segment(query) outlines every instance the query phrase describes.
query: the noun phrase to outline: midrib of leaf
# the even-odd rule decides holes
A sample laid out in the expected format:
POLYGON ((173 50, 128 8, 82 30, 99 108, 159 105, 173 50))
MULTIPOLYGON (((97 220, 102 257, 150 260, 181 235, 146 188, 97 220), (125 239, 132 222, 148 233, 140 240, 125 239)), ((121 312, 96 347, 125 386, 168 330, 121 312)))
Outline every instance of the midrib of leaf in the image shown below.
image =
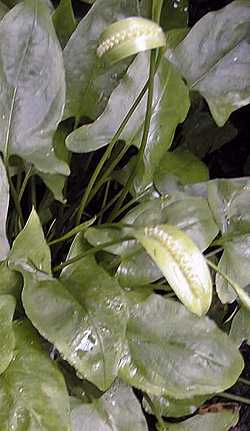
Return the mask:
MULTIPOLYGON (((212 364, 218 366, 220 369, 222 364, 215 359, 213 359, 196 349, 192 349, 187 343, 183 342, 177 342, 175 338, 173 341, 170 339, 168 339, 168 345, 175 347, 182 350, 183 349, 184 349, 192 354, 195 353, 196 355, 196 353, 201 357, 207 361, 211 362, 212 364)), ((154 345, 156 341, 152 340, 146 339, 144 337, 143 341, 145 344, 154 345)), ((140 342, 140 336, 136 334, 130 337, 135 340, 139 340, 140 342)))
POLYGON ((241 43, 244 38, 243 36, 242 38, 229 48, 223 52, 223 53, 222 57, 217 60, 213 65, 211 65, 210 69, 202 74, 190 87, 190 89, 192 89, 204 79, 210 73, 224 60, 225 56, 231 52, 233 50, 241 43))
POLYGON ((4 149, 4 159, 6 165, 8 162, 8 153, 9 141, 11 125, 14 112, 15 108, 16 97, 18 88, 18 83, 20 75, 22 71, 25 58, 30 48, 33 32, 35 27, 37 23, 38 5, 38 0, 35 0, 34 7, 34 15, 32 24, 32 28, 26 46, 25 50, 21 59, 17 74, 17 85, 13 90, 11 105, 10 113, 9 115, 7 131, 5 140, 4 149))

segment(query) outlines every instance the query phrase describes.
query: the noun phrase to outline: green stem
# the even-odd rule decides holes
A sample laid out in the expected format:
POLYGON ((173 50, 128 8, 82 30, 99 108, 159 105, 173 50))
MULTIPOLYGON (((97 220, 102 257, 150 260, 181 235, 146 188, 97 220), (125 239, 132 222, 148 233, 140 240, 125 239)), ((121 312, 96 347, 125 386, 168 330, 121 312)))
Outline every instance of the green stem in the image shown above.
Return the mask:
POLYGON ((238 284, 231 280, 231 278, 226 274, 222 271, 221 271, 219 267, 210 261, 211 260, 206 259, 208 265, 221 276, 223 277, 234 290, 245 307, 249 310, 250 310, 250 298, 249 296, 238 284))
POLYGON ((115 160, 113 160, 104 172, 102 176, 100 178, 96 183, 91 192, 88 199, 87 204, 89 203, 99 190, 105 181, 106 181, 110 174, 112 172, 123 157, 127 151, 130 145, 130 143, 125 145, 121 151, 118 155, 115 160))
POLYGON ((32 208, 33 206, 36 210, 37 204, 36 187, 36 178, 37 177, 33 176, 31 178, 31 196, 32 208))
POLYGON ((157 420, 159 427, 161 431, 165 431, 166 430, 166 426, 161 416, 158 412, 154 405, 154 404, 151 399, 147 393, 144 393, 144 396, 149 405, 153 415, 154 415, 157 420))
POLYGON ((11 196, 13 201, 21 224, 21 229, 24 225, 24 220, 23 218, 21 206, 19 201, 17 192, 16 191, 10 175, 8 165, 5 164, 8 181, 10 186, 11 196))
POLYGON ((139 195, 132 199, 119 209, 118 213, 117 213, 116 217, 120 216, 121 214, 129 208, 135 203, 139 201, 141 198, 147 194, 147 191, 142 192, 140 195, 139 195))
POLYGON ((48 243, 49 246, 54 245, 58 243, 62 242, 70 238, 80 232, 87 229, 90 226, 95 222, 96 218, 97 217, 93 217, 93 218, 79 225, 72 229, 62 236, 56 239, 49 242, 48 243))
POLYGON ((241 378, 241 376, 238 380, 238 382, 245 384, 250 386, 250 380, 248 380, 244 378, 241 378))
POLYGON ((206 255, 205 253, 206 258, 209 258, 219 253, 225 249, 222 247, 220 247, 212 251, 207 253, 206 255))
POLYGON ((26 173, 19 192, 18 197, 20 203, 22 198, 22 197, 26 188, 29 178, 32 176, 33 172, 33 167, 31 166, 26 173))
POLYGON ((238 402, 250 405, 250 399, 243 397, 232 394, 226 393, 228 392, 224 392, 217 395, 223 398, 238 402))
POLYGON ((129 191, 134 179, 137 174, 142 162, 148 138, 149 131, 152 112, 152 107, 154 87, 154 78, 156 63, 156 52, 154 49, 151 53, 150 61, 149 80, 149 85, 147 103, 145 118, 144 125, 143 135, 137 158, 135 169, 133 169, 131 174, 128 179, 124 187, 123 192, 116 204, 114 209, 111 215, 109 220, 112 221, 116 218, 120 208, 129 191))
MULTIPOLYGON (((108 198, 110 187, 110 181, 108 181, 106 185, 105 190, 104 196, 101 208, 101 211, 106 206, 108 198)), ((98 224, 101 224, 102 220, 102 215, 101 215, 98 221, 98 224)))
POLYGON ((99 211, 96 215, 97 218, 101 216, 103 216, 104 213, 114 204, 121 194, 122 192, 122 190, 118 192, 107 204, 103 209, 99 211))
POLYGON ((149 83, 147 82, 144 86, 142 90, 125 117, 109 144, 106 150, 98 164, 95 169, 82 197, 76 219, 76 224, 79 224, 90 194, 93 187, 104 165, 109 158, 115 145, 127 123, 141 101, 143 97, 147 90, 149 83))
POLYGON ((70 265, 78 261, 87 256, 95 254, 95 253, 113 245, 119 244, 119 243, 133 239, 133 237, 129 236, 127 236, 122 239, 110 241, 107 242, 99 245, 90 249, 85 252, 70 259, 58 265, 53 268, 53 272, 57 272, 70 265))

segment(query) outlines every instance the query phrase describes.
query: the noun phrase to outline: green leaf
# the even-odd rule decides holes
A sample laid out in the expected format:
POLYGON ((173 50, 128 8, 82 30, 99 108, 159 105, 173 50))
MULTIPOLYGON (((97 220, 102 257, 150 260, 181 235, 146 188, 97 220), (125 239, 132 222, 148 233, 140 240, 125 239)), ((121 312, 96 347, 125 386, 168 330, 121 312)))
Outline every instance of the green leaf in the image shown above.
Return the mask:
POLYGON ((130 316, 127 328, 127 348, 120 362, 119 376, 129 384, 149 393, 158 396, 165 395, 173 398, 186 399, 194 396, 211 394, 220 392, 233 385, 239 376, 244 366, 244 362, 235 345, 228 336, 218 329, 214 322, 207 317, 198 318, 188 311, 180 304, 174 301, 168 300, 161 296, 154 294, 140 301, 137 295, 134 301, 131 295, 130 316))
POLYGON ((120 284, 125 287, 132 287, 141 286, 145 284, 153 282, 163 277, 162 273, 150 256, 142 249, 132 251, 128 256, 125 255, 122 259, 117 271, 117 276, 120 284))
POLYGON ((0 261, 4 260, 7 256, 9 252, 9 243, 7 238, 6 229, 7 218, 9 203, 9 185, 4 165, 0 156, 0 261))
MULTIPOLYGON (((157 168, 160 161, 171 145, 177 125, 184 120, 189 109, 189 103, 188 91, 180 76, 173 66, 163 58, 159 67, 155 78, 152 114, 150 126, 149 137, 145 151, 144 158, 144 162, 139 173, 135 179, 135 187, 138 194, 152 181, 152 176, 157 168)), ((149 67, 149 57, 147 53, 143 53, 138 55, 117 87, 113 92, 103 113, 93 124, 83 126, 71 133, 66 140, 66 144, 69 149, 76 152, 87 152, 96 150, 108 144, 117 130, 137 97, 141 91, 147 80, 149 67)), ((138 147, 140 146, 145 114, 146 104, 146 96, 142 101, 130 119, 120 138, 138 147)))
POLYGON ((172 424, 168 423, 166 428, 170 431, 196 431, 200 430, 207 431, 227 431, 237 424, 239 420, 239 412, 231 410, 225 408, 224 411, 219 412, 215 413, 209 413, 195 416, 185 421, 178 424, 172 424))
POLYGON ((249 345, 250 339, 250 312, 243 306, 242 305, 240 309, 237 313, 233 319, 232 324, 230 330, 230 336, 237 344, 239 346, 241 345, 243 341, 247 341, 249 345))
POLYGON ((18 300, 20 300, 20 296, 22 288, 22 284, 23 284, 21 275, 17 272, 10 269, 8 265, 8 261, 7 260, 5 261, 0 263, 0 295, 4 294, 8 294, 12 295, 18 300))
POLYGON ((125 72, 131 60, 120 63, 111 68, 104 64, 96 55, 96 51, 100 35, 106 27, 118 20, 131 16, 137 16, 137 0, 97 0, 86 16, 82 20, 71 37, 64 50, 64 60, 66 75, 66 84, 67 88, 66 105, 64 114, 64 118, 75 116, 78 120, 81 116, 85 116, 95 119, 102 112, 106 105, 109 97, 112 92, 125 72))
MULTIPOLYGON (((204 198, 188 196, 180 193, 171 195, 164 198, 154 199, 140 204, 127 214, 122 221, 127 224, 140 227, 149 226, 153 226, 166 223, 174 225, 178 228, 182 229, 194 242, 199 247, 202 252, 207 248, 218 233, 218 229, 214 221, 206 200, 204 198)), ((122 254, 122 262, 118 269, 118 277, 121 284, 130 286, 134 284, 138 285, 155 281, 161 277, 161 273, 150 257, 141 249, 131 241, 123 243, 122 254)))
POLYGON ((64 71, 62 53, 56 37, 47 6, 41 0, 25 0, 6 14, 0 23, 0 77, 1 81, 0 102, 0 133, 1 149, 4 154, 5 159, 12 155, 17 155, 29 162, 33 163, 38 170, 48 173, 59 173, 63 175, 69 175, 69 167, 55 156, 52 141, 53 134, 62 116, 65 98, 65 92, 64 71))
MULTIPOLYGON (((42 273, 32 274, 32 272, 24 274, 25 284, 22 297, 26 313, 38 331, 56 347, 62 355, 76 370, 79 376, 87 379, 103 390, 107 389, 116 377, 118 370, 118 364, 122 353, 127 321, 127 310, 124 295, 116 280, 112 278, 102 269, 97 265, 93 256, 88 256, 67 267, 63 272, 59 281, 42 273)), ((73 244, 68 259, 87 250, 79 236, 73 244)))
POLYGON ((178 297, 188 309, 199 316, 206 313, 211 305, 212 297, 212 283, 209 270, 204 257, 198 248, 188 235, 174 226, 165 224, 153 227, 147 227, 143 229, 134 229, 133 234, 156 264, 178 297))
POLYGON ((53 15, 53 22, 57 35, 62 47, 66 45, 71 35, 74 31, 77 25, 72 7, 71 0, 61 0, 59 5, 55 11, 53 15))
POLYGON ((177 177, 178 181, 179 179, 182 184, 188 184, 201 182, 209 179, 209 175, 207 166, 197 157, 189 151, 187 150, 178 149, 173 152, 167 152, 164 156, 160 162, 157 170, 154 177, 154 181, 157 187, 158 182, 167 181, 166 177, 171 176, 177 177))
POLYGON ((209 204, 217 224, 222 234, 232 234, 231 240, 235 235, 239 236, 239 234, 250 233, 250 180, 247 176, 246 178, 241 178, 229 180, 225 179, 218 179, 207 182, 207 191, 209 204))
POLYGON ((63 377, 53 362, 49 358, 47 354, 42 350, 40 341, 30 324, 26 320, 15 324, 14 329, 16 340, 15 355, 11 363, 0 379, 0 423, 1 431, 69 431, 69 399, 63 377))
MULTIPOLYGON (((187 416, 192 414, 207 400, 208 396, 196 396, 191 398, 179 400, 164 396, 158 397, 154 396, 150 396, 150 399, 154 406, 154 412, 157 412, 158 416, 173 417, 180 417, 187 416)), ((148 402, 146 396, 143 400, 143 405, 145 409, 149 414, 153 414, 152 410, 148 402)))
POLYGON ((12 359, 13 359, 15 343, 15 338, 12 326, 12 321, 15 309, 16 302, 13 296, 9 295, 0 295, 0 337, 1 341, 0 368, 0 375, 4 372, 9 365, 12 359))
MULTIPOLYGON (((48 188, 52 193, 55 199, 61 202, 61 203, 65 203, 65 200, 63 192, 66 176, 59 174, 45 174, 40 172, 38 173, 48 188)), ((70 157, 65 145, 65 139, 69 132, 68 128, 63 124, 65 123, 60 123, 54 135, 53 140, 53 144, 56 156, 68 164, 70 163, 70 157)))
POLYGON ((223 9, 205 15, 191 30, 182 43, 173 51, 168 51, 168 57, 170 61, 174 63, 185 78, 191 90, 199 91, 208 103, 212 114, 217 124, 221 126, 226 122, 232 112, 250 102, 250 86, 249 65, 250 61, 249 38, 250 5, 248 0, 239 0, 231 3, 223 9))
POLYGON ((129 431, 133 429, 137 431, 147 431, 148 429, 146 421, 141 409, 140 405, 131 388, 120 381, 116 381, 112 387, 98 400, 94 400, 92 404, 83 404, 80 400, 74 399, 72 400, 71 423, 72 431, 129 431))
POLYGON ((122 222, 140 227, 147 226, 153 226, 166 223, 174 225, 180 229, 184 230, 192 239, 199 248, 203 251, 207 248, 218 233, 218 229, 215 223, 206 199, 195 196, 189 196, 183 193, 174 193, 164 197, 144 202, 139 205, 132 210, 123 218, 122 222))
MULTIPOLYGON (((239 236, 239 237, 233 241, 227 242, 224 246, 224 251, 219 263, 219 269, 223 272, 227 274, 230 278, 242 288, 243 288, 250 283, 250 268, 249 264, 250 252, 250 235, 239 236)), ((232 288, 223 277, 216 273, 216 289, 219 297, 222 303, 232 302, 236 299, 237 295, 232 288)))
MULTIPOLYGON (((18 4, 21 3, 22 0, 4 0, 5 6, 6 4, 9 9, 10 9, 14 7, 18 4)), ((50 12, 53 12, 54 8, 52 3, 51 0, 40 0, 49 8, 50 12)))
POLYGON ((23 230, 19 234, 15 240, 12 247, 8 261, 11 268, 22 272, 28 270, 32 267, 49 274, 51 273, 51 259, 50 250, 46 242, 40 221, 35 209, 33 209, 23 230))
MULTIPOLYGON (((185 231, 202 251, 208 247, 217 234, 218 230, 207 202, 204 198, 197 197, 179 193, 160 198, 148 200, 138 205, 125 216, 121 222, 125 224, 139 227, 152 226, 165 223, 173 224, 185 231)), ((142 248, 133 239, 110 247, 105 248, 106 251, 121 256, 122 260, 117 273, 120 283, 124 286, 130 286, 141 285, 155 281, 163 276, 153 261, 142 248)), ((106 242, 120 239, 125 235, 130 233, 129 229, 124 228, 120 230, 112 228, 104 228, 92 227, 85 233, 85 237, 91 245, 97 246, 106 242)))

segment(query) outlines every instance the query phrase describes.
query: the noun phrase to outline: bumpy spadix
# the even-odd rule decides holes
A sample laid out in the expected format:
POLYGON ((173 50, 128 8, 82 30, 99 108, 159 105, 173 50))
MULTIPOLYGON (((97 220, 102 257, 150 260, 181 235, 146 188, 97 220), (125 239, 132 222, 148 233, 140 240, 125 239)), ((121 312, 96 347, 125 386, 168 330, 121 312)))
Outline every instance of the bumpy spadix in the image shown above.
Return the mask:
POLYGON ((204 256, 188 235, 174 226, 168 224, 152 227, 147 227, 143 229, 134 230, 134 235, 154 261, 178 297, 189 310, 199 316, 205 314, 208 310, 211 304, 212 298, 212 283, 210 273, 204 256))
POLYGON ((101 59, 101 57, 110 63, 115 63, 125 58, 143 51, 165 46, 166 42, 164 33, 159 25, 152 21, 139 17, 132 17, 116 22, 108 27, 101 35, 97 50, 97 54, 101 59))

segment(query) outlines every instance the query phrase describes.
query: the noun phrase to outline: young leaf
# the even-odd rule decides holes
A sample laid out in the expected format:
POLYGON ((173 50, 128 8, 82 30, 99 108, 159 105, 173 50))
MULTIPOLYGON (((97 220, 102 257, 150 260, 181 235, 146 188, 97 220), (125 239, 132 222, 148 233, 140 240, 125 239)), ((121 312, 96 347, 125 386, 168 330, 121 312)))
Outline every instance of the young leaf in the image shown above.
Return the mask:
POLYGON ((15 240, 12 247, 8 261, 11 268, 21 272, 33 267, 39 270, 49 274, 51 273, 51 259, 50 250, 46 242, 40 221, 35 209, 33 209, 27 222, 23 230, 19 234, 15 240))
MULTIPOLYGON (((59 281, 40 273, 33 274, 28 272, 24 274, 25 282, 22 298, 26 313, 38 331, 56 347, 62 355, 76 370, 80 377, 83 377, 92 382, 102 390, 106 390, 113 383, 118 371, 118 364, 122 354, 127 321, 127 309, 123 292, 116 281, 97 265, 93 256, 88 256, 65 268, 59 281)), ((86 250, 82 242, 81 237, 77 237, 72 247, 68 259, 86 250)))
POLYGON ((72 7, 71 0, 61 0, 59 5, 55 11, 53 15, 53 22, 57 35, 62 47, 64 47, 68 41, 71 35, 74 31, 77 25, 72 7))
POLYGON ((63 175, 69 175, 69 167, 55 156, 52 144, 52 136, 62 116, 65 97, 64 69, 61 49, 58 43, 47 6, 40 0, 25 0, 6 14, 0 23, 0 78, 1 82, 0 101, 0 147, 5 159, 12 155, 17 155, 29 162, 33 163, 38 170, 49 173, 59 173, 63 175))
POLYGON ((0 427, 2 431, 69 431, 69 422, 70 418, 69 411, 69 399, 63 377, 53 362, 49 358, 47 354, 42 350, 40 341, 35 331, 27 321, 23 321, 15 324, 14 329, 16 341, 15 355, 11 363, 2 376, 0 376, 0 427))
POLYGON ((165 224, 153 227, 147 227, 143 229, 134 229, 133 234, 142 245, 161 271, 178 297, 188 309, 199 316, 206 313, 211 305, 212 297, 212 283, 209 270, 202 254, 198 248, 190 238, 185 233, 174 226, 165 224))
POLYGON ((179 399, 186 399, 194 396, 218 393, 233 385, 241 373, 244 366, 244 362, 235 345, 227 335, 218 329, 214 322, 206 317, 199 318, 190 313, 180 304, 155 294, 140 300, 137 293, 135 300, 130 293, 130 316, 127 328, 127 348, 120 362, 119 376, 128 383, 142 390, 157 396, 163 395, 179 399))
POLYGON ((131 60, 120 63, 111 68, 104 64, 97 56, 96 51, 99 38, 104 29, 117 20, 125 18, 129 16, 136 16, 138 12, 136 0, 97 0, 86 16, 82 20, 71 37, 64 50, 64 60, 66 75, 66 84, 67 88, 66 103, 64 118, 73 116, 77 118, 85 116, 96 119, 106 106, 108 98, 125 72, 131 60))
POLYGON ((9 245, 6 233, 6 226, 7 218, 9 203, 9 185, 4 165, 0 156, 0 261, 4 260, 7 256, 9 252, 9 245))
POLYGON ((205 431, 228 431, 238 423, 239 419, 239 414, 238 410, 230 410, 226 408, 224 410, 216 413, 210 413, 199 415, 193 416, 195 417, 190 418, 185 421, 178 424, 169 424, 171 423, 166 424, 168 431, 196 431, 200 430, 205 431))
POLYGON ((147 424, 139 403, 130 387, 120 381, 116 381, 112 387, 98 400, 94 400, 92 404, 83 404, 80 400, 72 399, 71 422, 72 431, 129 431, 133 429, 137 431, 147 431, 148 429, 147 424))
POLYGON ((223 9, 207 14, 193 27, 183 42, 180 43, 174 51, 169 51, 168 56, 169 60, 174 63, 185 78, 191 90, 199 91, 208 103, 212 114, 215 120, 219 126, 224 125, 232 112, 250 102, 250 86, 249 65, 250 61, 249 38, 250 5, 248 0, 235 0, 223 9))
POLYGON ((12 326, 12 321, 15 309, 16 302, 13 296, 9 295, 0 295, 0 337, 1 341, 0 360, 0 374, 2 374, 9 365, 12 359, 13 359, 15 343, 15 338, 12 326))

